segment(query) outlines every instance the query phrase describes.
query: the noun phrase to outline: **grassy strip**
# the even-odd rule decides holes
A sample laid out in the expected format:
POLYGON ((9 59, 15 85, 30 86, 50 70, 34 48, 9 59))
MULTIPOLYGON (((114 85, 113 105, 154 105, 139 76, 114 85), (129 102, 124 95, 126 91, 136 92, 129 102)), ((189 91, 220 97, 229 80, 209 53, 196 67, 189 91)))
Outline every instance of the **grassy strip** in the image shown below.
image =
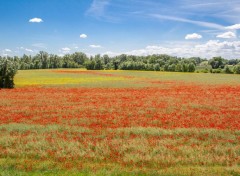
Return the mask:
POLYGON ((97 170, 89 168, 88 169, 78 170, 72 169, 74 170, 58 170, 60 169, 45 170, 27 171, 15 169, 16 168, 4 168, 0 167, 0 176, 57 176, 55 175, 61 176, 65 176, 69 175, 74 176, 193 176, 191 175, 198 176, 214 176, 218 175, 225 176, 239 176, 240 172, 240 169, 236 167, 229 168, 227 167, 174 167, 166 169, 156 171, 156 170, 147 171, 131 170, 115 167, 111 169, 102 168, 97 170))

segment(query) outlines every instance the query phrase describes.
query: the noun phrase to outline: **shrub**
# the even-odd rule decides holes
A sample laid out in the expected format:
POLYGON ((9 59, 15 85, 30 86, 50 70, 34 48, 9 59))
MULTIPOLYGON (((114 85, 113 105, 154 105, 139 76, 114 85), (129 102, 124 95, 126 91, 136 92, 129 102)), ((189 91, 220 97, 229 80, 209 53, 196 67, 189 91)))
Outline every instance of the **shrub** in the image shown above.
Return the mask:
POLYGON ((235 74, 240 74, 240 64, 236 65, 235 65, 233 70, 235 74))
POLYGON ((207 68, 206 68, 200 72, 204 73, 208 73, 209 72, 207 68))
POLYGON ((216 69, 212 69, 212 72, 210 73, 221 73, 222 71, 222 69, 220 68, 216 69))
POLYGON ((13 62, 7 59, 0 59, 0 88, 14 88, 14 77, 17 72, 17 65, 13 62))
POLYGON ((188 66, 188 72, 194 72, 195 70, 195 65, 192 63, 191 62, 188 66))
POLYGON ((228 67, 230 66, 226 65, 224 71, 224 72, 228 74, 232 74, 234 72, 228 67))

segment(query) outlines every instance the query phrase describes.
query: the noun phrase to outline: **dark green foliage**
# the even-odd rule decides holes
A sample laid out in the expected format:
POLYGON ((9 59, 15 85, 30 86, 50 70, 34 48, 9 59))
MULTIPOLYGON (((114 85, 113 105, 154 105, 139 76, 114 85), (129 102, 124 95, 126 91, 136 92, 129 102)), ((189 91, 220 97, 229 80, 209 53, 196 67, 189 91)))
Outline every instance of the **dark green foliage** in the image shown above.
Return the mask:
POLYGON ((119 61, 117 60, 113 60, 113 68, 114 70, 118 70, 119 65, 119 61))
POLYGON ((181 64, 177 64, 175 67, 175 71, 178 72, 182 72, 182 68, 181 64))
POLYGON ((158 63, 154 65, 154 70, 156 71, 160 71, 161 67, 160 69, 160 64, 158 63))
POLYGON ((191 60, 196 64, 198 65, 205 60, 206 62, 206 59, 202 59, 199 57, 193 57, 189 58, 191 60))
POLYGON ((230 59, 232 60, 228 60, 228 65, 238 65, 236 64, 240 63, 240 60, 236 59, 230 59))
POLYGON ((184 63, 181 65, 181 68, 182 72, 188 72, 188 65, 184 63))
POLYGON ((211 71, 209 72, 214 73, 222 73, 222 69, 220 68, 216 69, 211 69, 211 71))
POLYGON ((79 52, 74 52, 76 53, 72 54, 73 61, 77 63, 78 65, 82 65, 88 60, 88 56, 87 58, 86 54, 79 52))
POLYGON ((0 88, 14 88, 14 77, 17 72, 17 66, 14 62, 7 59, 0 58, 0 88))
POLYGON ((233 74, 233 72, 227 64, 224 69, 224 72, 228 74, 233 74))
POLYGON ((90 58, 90 60, 88 60, 85 62, 85 66, 87 70, 102 70, 104 69, 104 65, 103 62, 104 62, 101 57, 100 55, 96 55, 93 59, 93 57, 90 58))
POLYGON ((169 71, 168 67, 169 69, 169 66, 167 64, 163 66, 163 70, 165 71, 169 71))
POLYGON ((42 68, 44 69, 48 69, 50 65, 50 60, 48 56, 49 56, 47 52, 40 51, 39 56, 42 64, 42 68))
POLYGON ((175 64, 172 64, 168 66, 168 71, 174 72, 176 68, 175 64))
POLYGON ((235 74, 240 74, 240 64, 237 65, 233 67, 235 68, 233 70, 235 74))
POLYGON ((87 70, 94 70, 95 68, 95 63, 96 65, 95 61, 91 60, 90 60, 86 62, 85 61, 85 66, 87 70))
POLYGON ((188 72, 194 72, 195 70, 195 65, 192 63, 191 62, 188 66, 188 72))
POLYGON ((221 57, 213 57, 210 61, 209 59, 209 63, 212 67, 212 69, 224 68, 225 64, 227 61, 225 60, 221 57))
POLYGON ((103 65, 100 59, 96 59, 95 61, 94 70, 103 70, 103 65))
POLYGON ((119 65, 119 69, 122 70, 147 70, 147 64, 146 64, 142 62, 137 62, 129 61, 125 61, 127 62, 123 62, 119 65))

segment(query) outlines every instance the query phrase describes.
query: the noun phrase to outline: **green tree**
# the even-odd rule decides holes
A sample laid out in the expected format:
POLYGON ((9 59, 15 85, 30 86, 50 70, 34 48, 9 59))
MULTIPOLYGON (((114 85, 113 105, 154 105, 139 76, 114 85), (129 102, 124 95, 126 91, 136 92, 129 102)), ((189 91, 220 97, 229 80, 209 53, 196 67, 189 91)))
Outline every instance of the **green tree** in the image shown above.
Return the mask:
POLYGON ((158 63, 156 64, 154 64, 154 71, 160 71, 160 64, 158 63))
POLYGON ((194 72, 195 70, 195 65, 192 63, 191 62, 188 66, 188 72, 194 72))
POLYGON ((235 65, 233 70, 235 74, 240 74, 240 64, 236 65, 235 65))
POLYGON ((111 60, 109 56, 105 54, 106 55, 102 55, 104 56, 102 57, 104 65, 108 65, 106 64, 110 63, 111 60))
POLYGON ((172 64, 168 66, 168 71, 174 72, 176 69, 176 65, 174 64, 172 64))
POLYGON ((0 59, 0 88, 14 88, 14 77, 17 72, 17 65, 13 62, 7 59, 7 58, 5 59, 0 59))
POLYGON ((225 60, 221 57, 213 57, 210 61, 209 59, 209 63, 212 67, 212 69, 223 68, 224 68, 225 64, 225 60))
POLYGON ((116 58, 113 62, 113 64, 114 70, 118 70, 120 61, 117 59, 116 58))
POLYGON ((176 73, 177 72, 181 72, 182 70, 181 64, 177 64, 175 68, 176 73))
POLYGON ((103 69, 103 65, 100 59, 96 59, 94 67, 94 70, 102 70, 103 69))
POLYGON ((233 72, 229 67, 227 64, 224 69, 224 72, 228 74, 232 74, 233 72))
POLYGON ((86 62, 85 61, 85 66, 87 70, 94 70, 95 68, 95 61, 94 60, 90 60, 86 62))
POLYGON ((76 52, 70 56, 73 58, 73 61, 80 65, 81 65, 85 64, 83 63, 86 62, 88 58, 87 59, 87 55, 81 52, 76 52))
POLYGON ((182 63, 181 68, 182 72, 188 72, 188 65, 184 63, 182 63))
POLYGON ((163 66, 163 70, 165 71, 169 71, 169 68, 168 70, 169 66, 170 65, 166 64, 163 66))

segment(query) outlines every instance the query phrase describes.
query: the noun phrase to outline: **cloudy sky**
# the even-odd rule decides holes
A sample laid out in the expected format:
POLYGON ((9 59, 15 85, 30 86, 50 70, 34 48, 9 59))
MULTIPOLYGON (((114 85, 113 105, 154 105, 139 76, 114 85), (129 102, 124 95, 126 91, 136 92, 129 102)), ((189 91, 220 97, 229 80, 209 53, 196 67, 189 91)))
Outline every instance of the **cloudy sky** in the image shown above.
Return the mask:
POLYGON ((59 55, 80 51, 89 54, 103 54, 116 55, 124 53, 137 55, 160 54, 165 54, 188 57, 195 56, 210 58, 214 56, 222 56, 226 58, 240 58, 240 0, 232 0, 230 1, 222 0, 122 0, 1 0, 0 3, 0 55, 20 55, 24 54, 33 55, 42 50, 59 55))

